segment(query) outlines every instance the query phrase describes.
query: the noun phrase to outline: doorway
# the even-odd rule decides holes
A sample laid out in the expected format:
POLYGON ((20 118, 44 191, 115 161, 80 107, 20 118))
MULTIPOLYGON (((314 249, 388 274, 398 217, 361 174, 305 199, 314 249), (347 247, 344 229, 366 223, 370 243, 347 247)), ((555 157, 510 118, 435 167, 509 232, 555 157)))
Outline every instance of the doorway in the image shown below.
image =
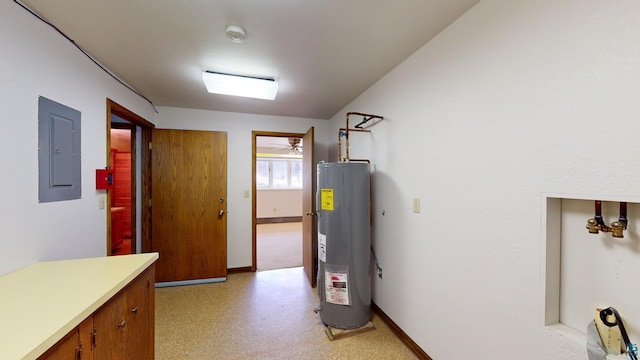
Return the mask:
POLYGON ((132 205, 136 200, 133 195, 137 192, 131 187, 134 183, 135 165, 133 161, 136 148, 136 137, 135 126, 112 114, 110 157, 111 167, 114 171, 114 187, 112 191, 110 204, 111 222, 111 249, 112 255, 123 255, 136 253, 136 245, 132 220, 135 215, 132 211, 132 205))
POLYGON ((106 145, 107 168, 115 169, 116 156, 112 150, 112 145, 116 146, 117 152, 128 153, 128 155, 117 156, 121 171, 125 173, 116 172, 116 178, 120 176, 119 190, 130 199, 119 199, 115 189, 108 190, 106 203, 107 219, 106 255, 116 255, 149 251, 149 213, 148 208, 144 208, 139 205, 149 198, 150 181, 146 178, 150 173, 145 161, 148 157, 148 152, 145 156, 145 147, 150 143, 150 132, 154 125, 138 115, 115 102, 107 98, 106 145), (129 138, 124 140, 112 137, 112 130, 124 130, 119 135, 129 138), (123 230, 122 225, 126 222, 127 227, 123 230), (126 143, 130 144, 128 149, 126 143), (124 219, 125 210, 127 214, 124 219), (139 152, 143 156, 138 156, 139 152), (142 159, 139 163, 137 159, 142 159), (125 229, 130 229, 127 233, 125 229), (139 182, 138 177, 142 178, 139 182), (122 140, 122 144, 118 144, 122 140))
POLYGON ((304 145, 301 134, 294 136, 257 136, 255 157, 256 179, 255 191, 256 195, 256 270, 269 270, 302 266, 302 187, 303 183, 302 160, 304 145))
POLYGON ((257 168, 258 159, 257 142, 259 137, 294 138, 299 138, 306 147, 303 152, 302 161, 302 192, 301 201, 302 209, 300 213, 302 220, 302 263, 304 272, 311 287, 315 287, 317 275, 317 239, 315 219, 315 191, 316 184, 314 166, 314 149, 315 145, 314 140, 314 128, 310 127, 307 132, 303 134, 297 133, 287 133, 252 131, 252 262, 251 271, 257 271, 257 243, 256 239, 257 215, 257 168))

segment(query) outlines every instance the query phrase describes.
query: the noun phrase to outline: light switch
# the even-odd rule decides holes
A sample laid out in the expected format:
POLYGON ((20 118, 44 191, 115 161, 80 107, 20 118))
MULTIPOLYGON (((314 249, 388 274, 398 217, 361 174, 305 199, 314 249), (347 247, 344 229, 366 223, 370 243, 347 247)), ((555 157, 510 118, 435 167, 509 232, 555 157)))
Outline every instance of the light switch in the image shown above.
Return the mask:
POLYGON ((106 201, 105 196, 100 196, 99 199, 99 209, 104 209, 106 205, 106 201))
POLYGON ((250 196, 250 190, 244 190, 244 198, 249 198, 250 196))
POLYGON ((421 212, 420 205, 420 198, 413 198, 413 212, 415 213, 419 213, 421 212))

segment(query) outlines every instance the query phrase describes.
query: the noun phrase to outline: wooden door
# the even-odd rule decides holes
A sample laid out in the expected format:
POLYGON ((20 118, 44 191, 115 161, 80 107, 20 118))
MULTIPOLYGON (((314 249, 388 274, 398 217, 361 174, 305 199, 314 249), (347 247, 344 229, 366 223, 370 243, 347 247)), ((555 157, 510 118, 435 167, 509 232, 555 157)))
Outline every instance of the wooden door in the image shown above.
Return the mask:
POLYGON ((156 266, 156 282, 170 282, 200 280, 227 277, 227 235, 226 221, 227 199, 226 191, 227 185, 227 137, 225 132, 181 130, 164 130, 154 129, 152 133, 151 160, 152 185, 151 194, 151 249, 160 256, 156 266))
POLYGON ((303 266, 307 279, 312 287, 316 287, 317 273, 317 248, 315 238, 316 228, 315 203, 315 181, 316 177, 314 156, 313 152, 314 144, 314 129, 312 126, 303 137, 303 144, 304 148, 303 155, 303 186, 302 195, 303 217, 303 266))

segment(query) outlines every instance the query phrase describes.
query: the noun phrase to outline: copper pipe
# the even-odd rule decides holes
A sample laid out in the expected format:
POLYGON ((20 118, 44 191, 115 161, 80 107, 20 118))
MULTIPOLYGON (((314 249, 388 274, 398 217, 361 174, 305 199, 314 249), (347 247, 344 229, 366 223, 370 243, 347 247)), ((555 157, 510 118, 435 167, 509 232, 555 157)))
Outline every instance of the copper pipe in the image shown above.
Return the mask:
POLYGON ((355 126, 359 128, 365 123, 373 119, 383 119, 383 117, 376 115, 357 112, 347 112, 346 117, 345 139, 345 143, 346 155, 345 159, 349 161, 349 131, 357 131, 349 129, 349 115, 358 115, 363 116, 364 120, 355 126))
POLYGON ((338 141, 337 143, 338 147, 337 160, 338 162, 342 162, 341 155, 341 141, 342 129, 339 129, 338 132, 338 141))
POLYGON ((627 229, 628 222, 627 217, 627 202, 620 202, 620 213, 619 220, 612 222, 610 226, 606 225, 603 220, 601 207, 602 205, 600 200, 595 200, 595 217, 588 220, 586 227, 590 233, 597 234, 600 232, 611 232, 613 237, 620 238, 624 238, 623 231, 627 229))
POLYGON ((625 202, 620 202, 620 206, 619 204, 620 210, 619 221, 622 225, 624 230, 628 229, 627 228, 628 223, 627 214, 627 203, 625 202))
MULTIPOLYGON (((343 160, 341 157, 341 138, 344 131, 346 131, 346 129, 344 128, 340 128, 338 131, 338 162, 343 162, 343 160)), ((370 130, 358 129, 350 129, 350 131, 359 132, 370 132, 370 130)))

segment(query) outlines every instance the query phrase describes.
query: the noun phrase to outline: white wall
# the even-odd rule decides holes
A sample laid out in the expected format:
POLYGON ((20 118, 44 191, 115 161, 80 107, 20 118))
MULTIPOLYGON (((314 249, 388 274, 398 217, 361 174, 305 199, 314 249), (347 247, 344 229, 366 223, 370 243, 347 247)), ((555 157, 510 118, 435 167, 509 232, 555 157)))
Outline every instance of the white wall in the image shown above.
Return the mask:
MULTIPOLYGON (((335 130, 344 126, 344 112, 357 111, 383 115, 386 119, 371 128, 371 135, 352 134, 351 157, 371 157, 374 171, 374 244, 385 278, 374 280, 373 300, 434 359, 586 359, 585 344, 570 340, 544 327, 544 230, 542 226, 542 193, 583 194, 606 197, 637 197, 639 189, 640 161, 640 20, 640 1, 607 2, 592 0, 494 1, 484 0, 331 119, 335 130), (420 214, 412 213, 412 198, 420 198, 422 207, 420 214)), ((638 319, 628 319, 638 328, 638 319)))
POLYGON ((256 214, 257 218, 268 218, 291 217, 299 217, 303 215, 302 208, 302 189, 259 189, 256 193, 256 214))
POLYGON ((47 260, 102 256, 106 255, 106 211, 98 209, 98 199, 104 192, 95 190, 95 169, 106 167, 106 97, 110 98, 147 119, 153 121, 153 111, 148 103, 119 84, 99 69, 58 33, 32 16, 13 2, 0 2, 0 105, 3 110, 0 114, 3 129, 0 135, 0 148, 2 171, 0 179, 0 197, 2 201, 0 208, 0 275, 41 260, 47 260), (73 108, 81 112, 82 199, 48 203, 38 203, 38 99, 40 95, 73 108))
POLYGON ((227 131, 227 184, 228 209, 227 228, 227 267, 232 268, 251 266, 252 259, 251 238, 252 211, 251 197, 244 199, 244 191, 250 191, 252 186, 252 131, 264 131, 305 133, 310 127, 314 127, 315 142, 314 155, 316 161, 326 160, 329 122, 325 120, 321 120, 221 112, 165 107, 159 107, 156 124, 158 128, 193 130, 227 131))

